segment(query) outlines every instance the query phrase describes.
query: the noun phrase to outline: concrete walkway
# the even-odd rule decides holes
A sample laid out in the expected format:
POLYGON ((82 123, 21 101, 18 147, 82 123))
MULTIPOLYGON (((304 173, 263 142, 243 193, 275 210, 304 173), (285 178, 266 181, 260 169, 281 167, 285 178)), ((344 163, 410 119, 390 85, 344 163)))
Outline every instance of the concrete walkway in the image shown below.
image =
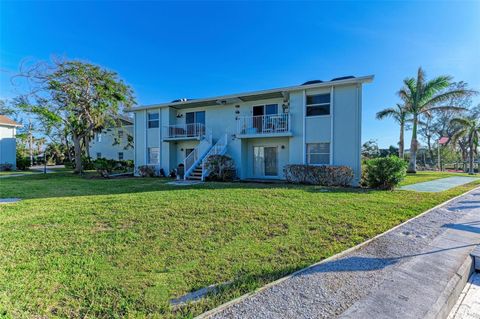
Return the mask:
POLYGON ((448 318, 449 319, 476 319, 480 318, 480 273, 474 273, 465 287, 457 303, 452 310, 448 318))
POLYGON ((245 296, 201 316, 205 318, 401 318, 430 318, 445 317, 461 291, 455 295, 455 288, 462 287, 468 278, 466 262, 471 260, 470 253, 480 242, 480 187, 471 192, 397 227, 385 234, 375 238, 367 244, 333 258, 328 259, 267 286, 255 293, 245 296), (442 311, 447 313, 441 316, 442 311))
POLYGON ((439 179, 431 181, 413 184, 404 186, 399 189, 403 190, 407 190, 421 192, 440 192, 475 181, 480 178, 474 177, 457 176, 455 177, 451 177, 439 179))

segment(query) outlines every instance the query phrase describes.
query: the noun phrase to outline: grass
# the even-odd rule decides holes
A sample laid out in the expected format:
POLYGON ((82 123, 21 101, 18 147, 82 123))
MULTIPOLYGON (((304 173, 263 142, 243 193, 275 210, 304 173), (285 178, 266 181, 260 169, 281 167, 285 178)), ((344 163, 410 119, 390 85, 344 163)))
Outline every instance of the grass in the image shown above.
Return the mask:
MULTIPOLYGON (((234 183, 210 183, 192 186, 170 186, 162 179, 120 179, 104 180, 83 178, 64 173, 36 175, 0 180, 1 197, 23 197, 20 203, 0 205, 0 318, 61 318, 65 317, 114 318, 124 317, 145 318, 190 318, 283 276, 362 242, 440 203, 480 184, 476 182, 434 195, 404 191, 380 191, 328 188, 311 186, 273 185, 234 183), (218 293, 195 303, 174 310, 168 300, 209 285, 233 280, 218 293)), ((419 174, 408 178, 422 180, 427 177, 419 174)))

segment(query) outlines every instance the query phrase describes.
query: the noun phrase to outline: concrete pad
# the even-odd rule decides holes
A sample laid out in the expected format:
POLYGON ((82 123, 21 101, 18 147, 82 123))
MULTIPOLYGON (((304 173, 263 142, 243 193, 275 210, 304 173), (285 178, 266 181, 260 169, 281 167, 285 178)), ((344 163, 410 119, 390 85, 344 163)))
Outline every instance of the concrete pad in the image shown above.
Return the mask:
POLYGON ((0 198, 0 204, 7 204, 19 202, 22 199, 18 198, 0 198))
POLYGON ((472 177, 458 176, 456 177, 451 177, 425 182, 408 185, 398 188, 401 190, 406 190, 420 192, 440 192, 448 190, 455 187, 460 186, 477 180, 480 178, 472 177))

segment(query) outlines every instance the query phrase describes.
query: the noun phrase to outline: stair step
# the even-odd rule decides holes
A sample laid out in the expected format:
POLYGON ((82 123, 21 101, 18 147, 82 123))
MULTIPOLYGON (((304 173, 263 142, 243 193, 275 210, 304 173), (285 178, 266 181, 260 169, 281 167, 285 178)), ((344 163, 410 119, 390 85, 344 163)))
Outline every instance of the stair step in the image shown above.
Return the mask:
POLYGON ((186 178, 189 180, 201 180, 201 176, 197 176, 191 175, 186 178))

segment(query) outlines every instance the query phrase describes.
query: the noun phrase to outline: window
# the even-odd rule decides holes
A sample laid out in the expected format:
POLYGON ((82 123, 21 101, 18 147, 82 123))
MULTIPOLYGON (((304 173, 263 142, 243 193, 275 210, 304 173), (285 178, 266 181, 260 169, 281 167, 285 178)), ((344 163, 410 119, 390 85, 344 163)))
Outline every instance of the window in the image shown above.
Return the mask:
POLYGON ((101 142, 102 138, 102 134, 101 133, 97 133, 96 136, 96 142, 101 142))
POLYGON ((312 165, 326 165, 330 164, 330 143, 308 143, 307 146, 307 164, 312 165))
POLYGON ((310 95, 306 97, 306 116, 316 116, 329 115, 330 113, 330 93, 326 93, 328 94, 324 94, 310 95))
POLYGON ((159 164, 159 158, 160 150, 158 147, 154 147, 152 148, 148 148, 148 164, 159 164))
POLYGON ((123 160, 124 158, 124 153, 123 152, 119 152, 118 155, 118 160, 123 160))
POLYGON ((99 152, 96 153, 96 158, 98 159, 102 157, 101 153, 99 152))
POLYGON ((148 113, 148 128, 158 128, 159 126, 159 113, 148 113))
POLYGON ((119 138, 123 138, 123 130, 118 130, 118 136, 119 138))

